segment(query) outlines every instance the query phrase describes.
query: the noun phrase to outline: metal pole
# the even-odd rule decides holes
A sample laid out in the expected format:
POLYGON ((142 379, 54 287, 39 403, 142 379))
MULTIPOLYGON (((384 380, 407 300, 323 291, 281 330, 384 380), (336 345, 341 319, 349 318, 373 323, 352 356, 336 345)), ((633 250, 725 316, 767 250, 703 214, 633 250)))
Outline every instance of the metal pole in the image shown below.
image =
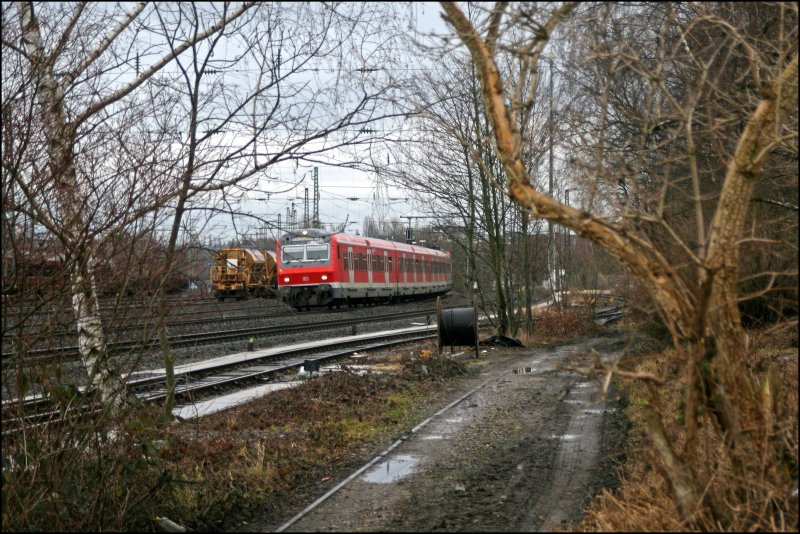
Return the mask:
POLYGON ((313 185, 314 189, 313 193, 314 197, 313 206, 313 227, 316 228, 320 227, 319 208, 320 195, 319 193, 318 168, 314 166, 313 171, 313 185))
MULTIPOLYGON (((548 128, 549 136, 549 185, 548 194, 553 199, 553 184, 554 180, 553 171, 553 76, 552 61, 548 59, 549 69, 549 123, 548 128)), ((555 245, 552 222, 548 219, 548 266, 549 276, 551 283, 551 291, 558 290, 558 274, 556 269, 555 252, 555 245)))
MULTIPOLYGON (((564 278, 569 287, 569 277, 571 273, 571 251, 570 247, 571 243, 571 236, 569 228, 565 227, 564 229, 566 233, 565 238, 566 243, 565 246, 564 258, 565 270, 565 274, 564 278)), ((565 189, 565 202, 568 207, 570 205, 570 201, 569 197, 570 189, 565 189)))
POLYGON ((309 189, 306 187, 304 191, 304 228, 309 228, 309 189))

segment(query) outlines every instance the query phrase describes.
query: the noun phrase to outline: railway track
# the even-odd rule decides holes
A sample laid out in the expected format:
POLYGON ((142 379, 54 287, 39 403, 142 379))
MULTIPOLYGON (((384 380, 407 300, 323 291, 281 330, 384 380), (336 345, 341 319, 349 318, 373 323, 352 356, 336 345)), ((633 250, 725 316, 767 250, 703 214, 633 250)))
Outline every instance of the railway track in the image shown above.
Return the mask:
MULTIPOLYGON (((260 307, 250 303, 243 305, 235 306, 220 304, 215 300, 211 301, 196 300, 182 303, 178 302, 169 303, 168 307, 172 310, 170 314, 173 318, 199 316, 204 319, 211 315, 220 316, 237 312, 245 313, 267 308, 272 308, 286 313, 286 306, 273 304, 273 302, 260 300, 251 302, 270 302, 267 305, 260 307), (214 309, 202 309, 212 305, 214 309)), ((31 326, 42 324, 62 323, 71 327, 74 322, 71 309, 66 308, 32 311, 7 308, 4 313, 13 318, 24 317, 24 321, 31 326)), ((126 304, 117 307, 105 307, 100 309, 100 313, 104 320, 111 320, 116 317, 128 321, 145 321, 153 316, 154 312, 152 307, 140 306, 130 306, 126 304)), ((13 323, 4 328, 11 330, 17 328, 13 323)))
MULTIPOLYGON (((322 309, 300 312, 290 307, 272 301, 256 300, 250 301, 257 303, 270 302, 264 306, 250 305, 230 307, 226 305, 221 305, 214 299, 210 301, 192 301, 196 303, 214 305, 216 309, 183 311, 177 310, 172 313, 173 319, 166 324, 168 328, 188 327, 221 322, 226 323, 248 320, 267 320, 273 317, 297 314, 303 318, 344 313, 354 310, 349 308, 322 309)), ((53 316, 43 313, 34 315, 43 318, 37 324, 55 324, 50 330, 38 331, 33 328, 38 322, 29 318, 30 322, 25 331, 25 337, 29 339, 52 340, 58 338, 77 338, 77 333, 72 318, 62 318, 54 320, 53 316)), ((143 331, 149 328, 154 328, 156 323, 151 314, 125 315, 115 318, 104 318, 104 324, 117 332, 143 331), (130 324, 131 321, 140 321, 135 324, 130 324)), ((21 334, 14 332, 20 328, 12 324, 4 327, 3 340, 3 347, 13 346, 21 334)), ((411 302, 415 304, 433 299, 421 299, 411 302)), ((57 345, 63 346, 64 342, 57 345)))
MULTIPOLYGON (((175 367, 176 397, 196 400, 205 395, 241 388, 243 384, 262 383, 263 379, 309 363, 328 361, 357 352, 364 352, 402 343, 437 337, 437 326, 429 323, 434 310, 427 317, 427 324, 397 330, 364 334, 242 353, 175 367)), ((3 401, 4 425, 12 433, 23 424, 32 425, 48 424, 63 419, 63 411, 55 407, 49 398, 34 397, 24 400, 24 405, 19 407, 19 400, 3 401), (25 416, 12 415, 13 406, 18 407, 25 416)), ((166 397, 165 373, 163 369, 136 372, 128 377, 127 386, 130 393, 143 402, 155 402, 166 397)), ((222 339, 241 339, 245 336, 269 335, 278 331, 285 334, 287 326, 255 328, 173 337, 173 346, 184 344, 197 344, 211 340, 218 342, 222 339)), ((604 324, 620 318, 624 312, 624 305, 595 311, 595 321, 604 324)), ((320 323, 296 325, 289 328, 299 332, 312 326, 315 330, 327 327, 339 328, 344 324, 340 319, 320 323)), ((427 315, 423 312, 416 311, 371 317, 369 321, 374 322, 427 315)), ((70 408, 73 414, 90 415, 100 408, 82 405, 70 408)), ((480 323, 488 323, 488 318, 482 317, 480 323)), ((364 322, 363 318, 351 323, 364 322)))
MULTIPOLYGON (((215 395, 253 383, 263 383, 263 379, 312 363, 322 363, 354 353, 380 349, 399 344, 436 337, 436 325, 425 325, 396 330, 364 334, 342 338, 337 338, 270 349, 241 353, 187 365, 177 366, 175 370, 176 388, 175 399, 190 399, 194 401, 210 394, 215 395)), ((90 416, 100 410, 100 406, 80 404, 70 405, 65 409, 58 408, 50 398, 33 396, 21 402, 16 399, 3 402, 3 436, 12 436, 19 428, 57 423, 64 420, 67 413, 69 417, 90 416)), ((167 393, 164 369, 133 373, 127 377, 126 386, 130 394, 143 402, 155 402, 163 399, 167 393)))
MULTIPOLYGON (((386 322, 410 318, 426 316, 428 322, 436 313, 435 309, 421 311, 399 312, 349 319, 338 318, 331 320, 311 322, 304 322, 292 325, 250 327, 246 328, 170 336, 169 340, 172 347, 193 346, 203 344, 234 340, 245 340, 251 337, 260 337, 274 335, 283 335, 311 330, 320 330, 345 327, 355 327, 359 324, 366 323, 386 322)), ((75 358, 79 356, 77 344, 75 345, 29 350, 25 358, 25 362, 50 360, 56 358, 75 358)), ((112 353, 122 353, 137 349, 150 349, 158 346, 158 339, 154 338, 145 342, 141 340, 123 341, 108 344, 108 350, 112 353)), ((15 352, 6 352, 2 354, 3 364, 15 364, 15 352)), ((219 322, 219 318, 208 322, 219 322)))

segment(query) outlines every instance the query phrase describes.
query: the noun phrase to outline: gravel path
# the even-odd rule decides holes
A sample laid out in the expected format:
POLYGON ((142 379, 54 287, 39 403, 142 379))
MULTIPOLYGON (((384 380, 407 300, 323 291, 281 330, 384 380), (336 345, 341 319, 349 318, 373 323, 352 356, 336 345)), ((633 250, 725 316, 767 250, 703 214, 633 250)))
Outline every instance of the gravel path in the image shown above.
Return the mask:
MULTIPOLYGON (((624 437, 624 421, 619 402, 612 393, 609 400, 601 400, 598 385, 575 373, 557 368, 562 364, 587 365, 596 349, 604 359, 617 356, 622 344, 617 338, 596 338, 584 342, 546 349, 502 349, 490 352, 479 376, 461 379, 448 398, 435 400, 443 407, 464 396, 463 400, 429 421, 425 426, 410 434, 375 463, 313 509, 299 517, 310 503, 299 503, 278 523, 249 524, 248 529, 263 531, 521 531, 551 531, 579 518, 590 496, 601 488, 614 485, 613 461, 624 437)), ((328 487, 320 486, 320 495, 341 481, 331 480, 328 487)))

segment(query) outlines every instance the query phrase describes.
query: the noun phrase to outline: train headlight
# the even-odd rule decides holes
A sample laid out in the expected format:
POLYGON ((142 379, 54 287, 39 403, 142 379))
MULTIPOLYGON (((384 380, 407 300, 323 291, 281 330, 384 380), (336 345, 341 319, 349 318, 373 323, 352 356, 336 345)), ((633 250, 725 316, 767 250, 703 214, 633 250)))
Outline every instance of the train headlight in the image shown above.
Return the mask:
POLYGON ((321 279, 322 281, 326 281, 328 278, 328 276, 323 274, 321 277, 321 279))
POLYGON ((287 283, 290 281, 290 277, 286 276, 285 278, 284 276, 284 282, 287 283))

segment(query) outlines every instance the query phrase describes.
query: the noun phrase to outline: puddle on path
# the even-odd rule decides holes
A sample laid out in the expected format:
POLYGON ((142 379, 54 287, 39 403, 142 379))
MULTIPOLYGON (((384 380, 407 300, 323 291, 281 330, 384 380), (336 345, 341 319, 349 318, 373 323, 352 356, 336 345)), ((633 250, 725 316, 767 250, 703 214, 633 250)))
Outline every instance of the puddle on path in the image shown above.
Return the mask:
POLYGON ((561 441, 573 441, 579 438, 581 436, 574 434, 565 434, 563 435, 551 435, 551 439, 557 439, 561 441))
POLYGON ((417 457, 410 455, 398 455, 378 464, 376 467, 362 476, 362 480, 366 482, 377 483, 392 483, 414 472, 419 461, 417 457))
POLYGON ((611 413, 617 410, 613 407, 609 408, 605 408, 605 409, 598 408, 594 409, 590 409, 584 410, 585 415, 586 414, 598 414, 611 413))
POLYGON ((521 368, 514 368, 512 371, 513 374, 531 374, 537 371, 538 370, 534 367, 525 367, 521 368))

